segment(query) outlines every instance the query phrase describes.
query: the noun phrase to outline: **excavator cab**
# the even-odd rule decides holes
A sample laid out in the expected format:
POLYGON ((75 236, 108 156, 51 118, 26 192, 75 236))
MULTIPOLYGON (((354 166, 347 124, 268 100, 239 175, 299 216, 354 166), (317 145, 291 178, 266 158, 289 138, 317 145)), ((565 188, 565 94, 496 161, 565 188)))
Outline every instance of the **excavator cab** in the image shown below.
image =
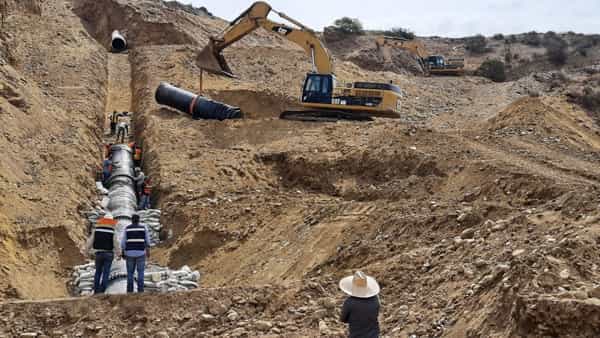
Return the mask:
POLYGON ((441 69, 445 68, 446 64, 445 60, 443 56, 435 55, 427 57, 427 64, 430 69, 441 69))
POLYGON ((312 103, 331 104, 332 102, 333 90, 335 87, 336 83, 335 77, 331 74, 326 74, 308 73, 305 79, 301 101, 304 103, 312 103))

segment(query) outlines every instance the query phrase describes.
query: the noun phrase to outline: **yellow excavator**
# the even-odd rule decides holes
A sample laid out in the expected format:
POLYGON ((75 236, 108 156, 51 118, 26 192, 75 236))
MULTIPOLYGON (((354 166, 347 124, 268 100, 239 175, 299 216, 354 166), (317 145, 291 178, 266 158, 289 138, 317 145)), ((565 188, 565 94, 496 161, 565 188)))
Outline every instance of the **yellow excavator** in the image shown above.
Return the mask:
POLYGON ((338 86, 333 70, 333 64, 332 59, 327 49, 314 31, 295 20, 280 12, 273 10, 270 5, 264 2, 255 2, 252 6, 231 22, 228 28, 218 37, 211 38, 208 45, 199 53, 197 61, 199 66, 206 71, 233 77, 233 73, 222 54, 223 50, 250 33, 260 27, 279 35, 295 43, 304 49, 311 58, 313 69, 305 78, 302 95, 300 99, 302 110, 283 112, 280 117, 286 119, 309 121, 324 121, 341 119, 360 120, 370 120, 374 117, 400 118, 402 92, 399 87, 391 83, 356 82, 338 86), (268 16, 272 11, 295 26, 282 24, 269 20, 268 16))
POLYGON ((464 58, 446 58, 440 55, 430 55, 421 41, 414 39, 410 40, 401 38, 385 36, 381 36, 376 39, 377 48, 383 53, 385 58, 390 58, 389 52, 389 48, 398 48, 406 50, 414 54, 419 62, 426 75, 454 75, 459 76, 464 75, 464 71, 465 65, 464 58))

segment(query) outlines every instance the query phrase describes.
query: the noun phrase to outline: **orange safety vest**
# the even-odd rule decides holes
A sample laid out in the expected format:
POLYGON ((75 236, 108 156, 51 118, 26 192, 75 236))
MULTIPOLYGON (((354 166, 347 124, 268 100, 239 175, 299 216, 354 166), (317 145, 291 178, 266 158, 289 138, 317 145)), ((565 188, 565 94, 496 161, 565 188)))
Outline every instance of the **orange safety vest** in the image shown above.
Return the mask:
POLYGON ((143 193, 147 195, 151 195, 152 189, 151 181, 149 180, 147 180, 144 184, 143 189, 143 193))
POLYGON ((134 160, 141 160, 142 156, 142 149, 138 147, 136 147, 134 154, 134 160))

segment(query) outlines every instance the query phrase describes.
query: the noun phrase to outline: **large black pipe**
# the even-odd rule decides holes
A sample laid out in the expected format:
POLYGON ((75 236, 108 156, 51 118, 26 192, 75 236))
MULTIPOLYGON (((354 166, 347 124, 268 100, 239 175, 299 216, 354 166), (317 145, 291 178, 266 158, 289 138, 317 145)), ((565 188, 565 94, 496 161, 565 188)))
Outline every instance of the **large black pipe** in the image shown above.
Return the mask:
POLYGON ((242 118, 242 113, 239 107, 235 107, 200 96, 181 89, 164 82, 161 82, 155 93, 155 98, 158 103, 162 105, 166 105, 185 113, 189 114, 195 119, 214 119, 221 120, 242 118))
POLYGON ((118 30, 114 30, 112 34, 111 39, 111 46, 113 51, 116 52, 121 52, 126 50, 127 48, 127 42, 125 38, 121 34, 118 30))

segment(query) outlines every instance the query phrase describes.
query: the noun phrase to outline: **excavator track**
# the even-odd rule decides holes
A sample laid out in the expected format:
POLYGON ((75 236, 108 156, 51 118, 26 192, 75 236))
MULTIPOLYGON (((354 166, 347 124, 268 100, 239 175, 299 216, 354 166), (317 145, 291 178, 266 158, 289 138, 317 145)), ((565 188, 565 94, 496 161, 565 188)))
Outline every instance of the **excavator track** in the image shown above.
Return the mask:
POLYGON ((373 121, 372 116, 362 113, 332 110, 302 110, 298 111, 285 111, 280 114, 280 119, 309 122, 336 122, 341 120, 356 121, 373 121))

